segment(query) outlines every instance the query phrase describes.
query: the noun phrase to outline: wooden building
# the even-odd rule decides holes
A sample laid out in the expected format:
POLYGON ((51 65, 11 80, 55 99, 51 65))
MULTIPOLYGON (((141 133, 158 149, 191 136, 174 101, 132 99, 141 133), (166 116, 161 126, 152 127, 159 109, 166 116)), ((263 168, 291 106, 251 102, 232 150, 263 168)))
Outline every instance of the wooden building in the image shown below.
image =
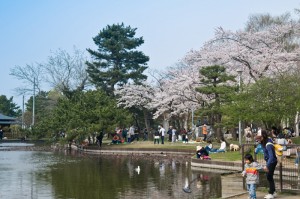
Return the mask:
POLYGON ((5 127, 7 127, 5 126, 10 127, 10 125, 15 124, 19 123, 18 122, 17 119, 12 117, 6 116, 0 113, 0 124, 1 128, 5 127))

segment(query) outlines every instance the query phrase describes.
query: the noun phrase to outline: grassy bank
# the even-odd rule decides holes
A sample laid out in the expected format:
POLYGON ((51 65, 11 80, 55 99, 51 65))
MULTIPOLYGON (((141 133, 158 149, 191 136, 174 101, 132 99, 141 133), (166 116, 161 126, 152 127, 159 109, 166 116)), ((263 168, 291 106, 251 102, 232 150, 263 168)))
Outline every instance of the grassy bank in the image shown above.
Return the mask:
MULTIPOLYGON (((111 148, 111 149, 115 148, 134 149, 138 148, 155 149, 159 148, 160 149, 192 150, 196 150, 196 146, 200 145, 205 147, 208 143, 202 142, 194 142, 192 141, 188 143, 184 143, 180 141, 175 143, 173 143, 166 141, 165 144, 154 144, 153 141, 135 141, 132 143, 112 144, 111 145, 110 140, 105 140, 103 144, 103 148, 111 148)), ((225 153, 216 153, 210 154, 211 158, 215 160, 234 161, 241 161, 242 159, 241 153, 238 151, 229 151, 229 146, 227 146, 227 152, 225 153)), ((295 144, 300 144, 300 137, 298 137, 292 139, 295 144)), ((221 144, 217 142, 213 142, 213 148, 219 148, 221 144)), ((228 140, 228 143, 238 144, 238 141, 234 141, 228 140)))
MULTIPOLYGON (((119 148, 126 149, 135 149, 139 148, 148 149, 169 149, 184 150, 188 150, 195 151, 196 154, 196 146, 200 145, 204 147, 208 144, 204 142, 192 142, 192 141, 188 143, 178 142, 174 143, 168 142, 168 141, 163 144, 155 144, 151 141, 135 141, 131 143, 111 144, 109 140, 105 140, 103 144, 103 148, 108 149, 106 148, 113 149, 121 149, 119 148)), ((227 151, 226 153, 216 153, 210 154, 211 158, 217 160, 235 161, 239 161, 241 160, 241 156, 240 152, 227 151)), ((213 146, 214 148, 218 148, 220 147, 220 143, 214 142, 213 141, 213 146)), ((229 142, 232 143, 238 143, 235 141, 233 142, 229 142)))

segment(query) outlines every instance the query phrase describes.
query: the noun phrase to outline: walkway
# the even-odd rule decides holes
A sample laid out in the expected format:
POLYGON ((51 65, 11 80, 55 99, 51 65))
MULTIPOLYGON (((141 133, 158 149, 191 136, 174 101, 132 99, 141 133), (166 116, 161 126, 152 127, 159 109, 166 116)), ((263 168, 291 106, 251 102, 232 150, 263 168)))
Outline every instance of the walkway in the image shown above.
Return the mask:
MULTIPOLYGON (((299 199, 299 195, 291 195, 284 193, 279 193, 276 198, 277 199, 299 199)), ((230 197, 226 197, 226 199, 248 199, 248 193, 244 193, 246 194, 230 197)), ((267 193, 266 192, 258 191, 257 192, 257 199, 264 199, 264 197, 267 193)))

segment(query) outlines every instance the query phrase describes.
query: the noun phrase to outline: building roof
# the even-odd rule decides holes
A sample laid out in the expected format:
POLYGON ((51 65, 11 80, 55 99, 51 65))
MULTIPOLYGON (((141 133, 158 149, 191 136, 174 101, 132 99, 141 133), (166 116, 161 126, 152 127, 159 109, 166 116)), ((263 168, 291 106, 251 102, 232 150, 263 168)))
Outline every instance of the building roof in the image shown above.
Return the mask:
POLYGON ((1 121, 6 120, 4 121, 9 121, 13 120, 13 121, 17 119, 12 117, 6 116, 0 113, 0 120, 3 120, 1 121))
POLYGON ((16 124, 18 123, 17 119, 12 117, 6 116, 0 113, 0 125, 9 125, 16 124))

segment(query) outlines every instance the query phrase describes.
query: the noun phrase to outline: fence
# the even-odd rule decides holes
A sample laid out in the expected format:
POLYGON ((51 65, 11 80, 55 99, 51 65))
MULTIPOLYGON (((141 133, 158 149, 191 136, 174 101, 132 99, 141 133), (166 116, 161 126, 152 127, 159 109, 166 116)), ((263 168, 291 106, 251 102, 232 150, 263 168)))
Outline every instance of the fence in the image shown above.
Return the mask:
MULTIPOLYGON (((300 145, 290 144, 286 146, 286 150, 284 151, 282 156, 278 156, 277 159, 278 159, 278 163, 276 167, 274 178, 275 180, 276 188, 282 191, 285 190, 289 190, 300 191, 300 163, 298 160, 298 164, 295 164, 296 159, 299 158, 300 152, 296 150, 300 148, 300 145)), ((265 165, 266 163, 264 159, 264 156, 262 152, 255 153, 255 148, 258 146, 255 144, 243 144, 242 147, 242 156, 243 158, 246 153, 248 153, 252 154, 255 160, 262 165, 265 165)), ((263 186, 267 183, 265 177, 260 177, 261 181, 259 186, 263 186)), ((244 170, 244 158, 242 161, 243 168, 244 170)), ((260 175, 264 175, 262 171, 260 175)))

